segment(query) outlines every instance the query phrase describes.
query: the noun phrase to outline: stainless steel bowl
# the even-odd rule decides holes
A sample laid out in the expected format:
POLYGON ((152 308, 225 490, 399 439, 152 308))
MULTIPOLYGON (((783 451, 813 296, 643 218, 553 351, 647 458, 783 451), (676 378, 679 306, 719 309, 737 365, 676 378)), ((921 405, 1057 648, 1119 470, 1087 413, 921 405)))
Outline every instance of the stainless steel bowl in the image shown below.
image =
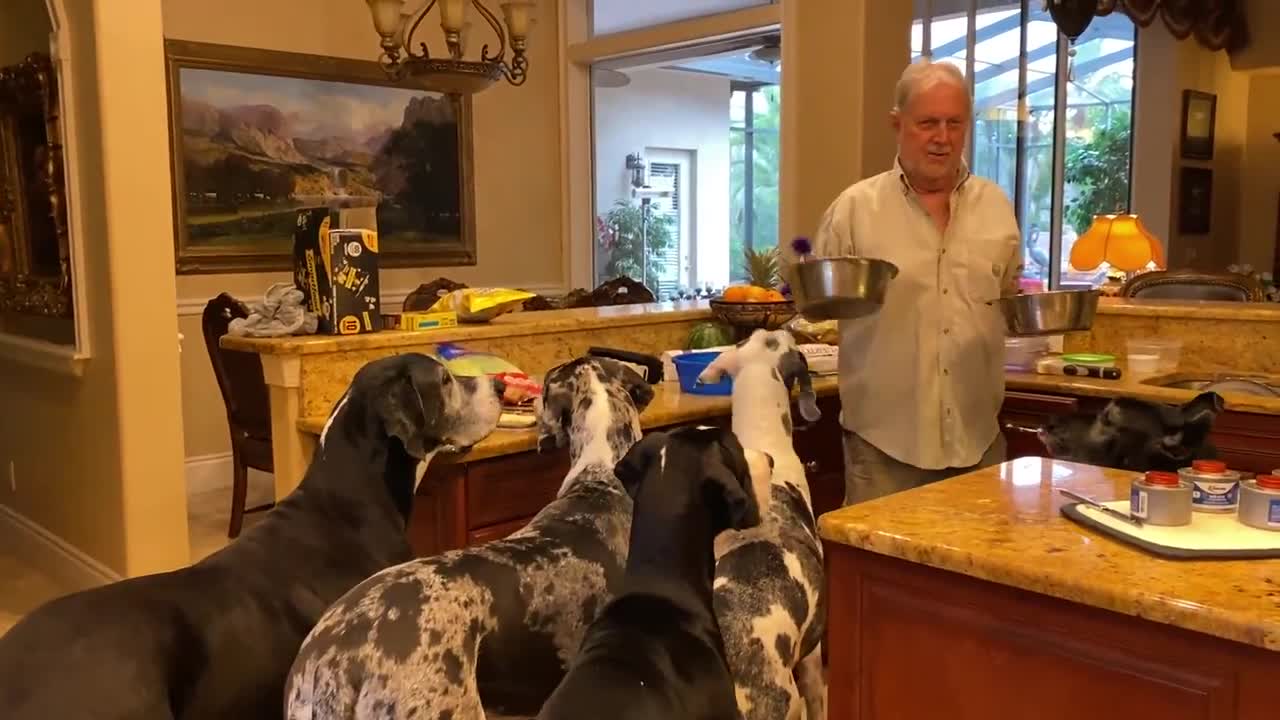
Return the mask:
POLYGON ((791 265, 789 270, 791 290, 798 310, 807 320, 818 321, 859 318, 876 312, 882 306, 889 283, 898 273, 897 266, 885 260, 857 257, 836 257, 808 260, 791 265))
POLYGON ((1097 290, 1062 290, 1006 296, 989 302, 998 306, 1005 319, 1009 336, 1023 336, 1055 335, 1068 332, 1087 331, 1091 329, 1101 293, 1097 290))

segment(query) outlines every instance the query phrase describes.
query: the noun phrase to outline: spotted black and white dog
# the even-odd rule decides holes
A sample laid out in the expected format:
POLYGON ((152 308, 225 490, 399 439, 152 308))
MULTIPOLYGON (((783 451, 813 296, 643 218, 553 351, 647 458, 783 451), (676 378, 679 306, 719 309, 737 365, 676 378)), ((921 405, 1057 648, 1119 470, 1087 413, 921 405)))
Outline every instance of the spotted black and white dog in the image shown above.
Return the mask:
POLYGON ((770 488, 757 488, 762 519, 760 526, 743 531, 727 532, 717 539, 715 606, 736 688, 738 704, 744 720, 818 720, 825 717, 826 688, 820 650, 826 622, 824 566, 821 543, 816 530, 808 483, 792 440, 791 388, 800 383, 799 408, 804 421, 813 422, 820 418, 806 360, 789 332, 756 330, 748 340, 719 354, 698 380, 713 383, 726 373, 734 378, 732 397, 732 428, 744 448, 765 452, 775 460, 770 488))
POLYGON ((653 389, 629 367, 608 359, 582 358, 553 369, 546 377, 539 412, 539 446, 569 444, 572 466, 557 496, 525 528, 506 539, 409 562, 377 574, 348 593, 328 611, 304 643, 291 672, 286 691, 287 717, 293 720, 331 720, 373 717, 472 720, 499 715, 533 717, 560 682, 588 627, 617 588, 624 570, 633 503, 613 473, 615 465, 641 437, 639 414, 653 398, 653 389))
POLYGON ((411 353, 371 361, 358 371, 326 425, 322 439, 299 486, 257 523, 223 549, 192 566, 169 572, 132 578, 54 600, 30 614, 0 639, 0 716, 8 720, 171 720, 183 718, 279 719, 287 673, 306 634, 330 604, 373 573, 412 557, 405 531, 414 492, 429 459, 439 451, 474 445, 497 428, 501 389, 489 381, 453 376, 438 360, 411 353))

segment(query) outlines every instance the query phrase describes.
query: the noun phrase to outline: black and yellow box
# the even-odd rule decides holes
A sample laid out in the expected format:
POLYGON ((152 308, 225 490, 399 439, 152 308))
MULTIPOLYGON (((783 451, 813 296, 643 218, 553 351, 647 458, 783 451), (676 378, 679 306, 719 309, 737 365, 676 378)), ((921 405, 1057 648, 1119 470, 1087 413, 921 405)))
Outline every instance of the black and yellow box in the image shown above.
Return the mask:
POLYGON ((294 264, 295 284, 306 296, 309 308, 319 316, 319 332, 344 335, 372 332, 382 329, 377 235, 375 231, 364 229, 331 229, 331 218, 328 208, 309 208, 298 211, 294 245, 294 264))

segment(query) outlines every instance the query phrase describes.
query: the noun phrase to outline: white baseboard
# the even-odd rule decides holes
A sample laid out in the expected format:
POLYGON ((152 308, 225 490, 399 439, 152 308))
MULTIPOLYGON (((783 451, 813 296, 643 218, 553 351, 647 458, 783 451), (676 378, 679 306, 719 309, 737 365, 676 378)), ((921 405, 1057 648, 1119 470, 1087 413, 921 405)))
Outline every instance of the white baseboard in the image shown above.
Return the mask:
POLYGON ((6 505, 0 505, 0 544, 27 563, 40 568, 49 574, 61 589, 67 593, 89 589, 122 579, 120 574, 76 548, 44 527, 6 505))
MULTIPOLYGON (((233 481, 233 466, 231 452, 199 456, 188 457, 183 465, 188 497, 202 493, 220 491, 230 493, 233 481)), ((249 469, 249 485, 251 489, 260 484, 264 484, 268 487, 273 487, 272 475, 249 469)))

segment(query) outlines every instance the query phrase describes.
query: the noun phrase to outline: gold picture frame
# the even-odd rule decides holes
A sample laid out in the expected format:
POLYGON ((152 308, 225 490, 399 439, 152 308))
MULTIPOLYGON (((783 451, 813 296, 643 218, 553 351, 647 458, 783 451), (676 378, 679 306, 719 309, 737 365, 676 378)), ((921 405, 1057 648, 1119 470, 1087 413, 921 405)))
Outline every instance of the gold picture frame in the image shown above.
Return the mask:
POLYGON ((0 68, 0 313, 72 319, 74 306, 71 289, 69 242, 59 96, 56 75, 49 55, 34 52, 17 65, 0 68))
POLYGON ((172 165, 175 263, 178 274, 278 271, 292 268, 292 236, 296 208, 323 205, 337 187, 354 188, 349 194, 376 198, 381 267, 463 266, 477 263, 471 97, 445 88, 408 87, 389 79, 377 62, 168 39, 166 43, 172 165))

